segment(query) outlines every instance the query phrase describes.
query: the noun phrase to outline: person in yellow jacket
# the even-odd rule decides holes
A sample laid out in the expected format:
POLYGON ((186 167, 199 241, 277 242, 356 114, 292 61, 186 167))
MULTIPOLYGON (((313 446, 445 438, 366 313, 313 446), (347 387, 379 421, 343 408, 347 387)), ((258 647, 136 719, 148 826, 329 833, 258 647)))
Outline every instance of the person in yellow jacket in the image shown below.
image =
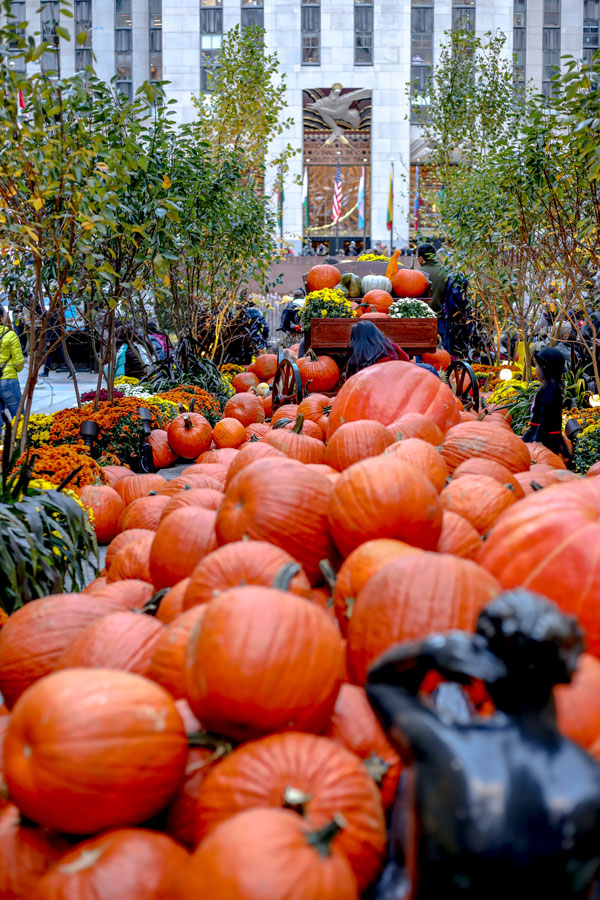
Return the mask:
MULTIPOLYGON (((0 414, 7 410, 11 417, 14 418, 21 398, 21 391, 18 379, 18 373, 24 368, 24 360, 21 346, 18 336, 11 329, 8 314, 4 307, 0 306, 0 414)), ((2 423, 0 423, 0 435, 2 430, 2 423)))

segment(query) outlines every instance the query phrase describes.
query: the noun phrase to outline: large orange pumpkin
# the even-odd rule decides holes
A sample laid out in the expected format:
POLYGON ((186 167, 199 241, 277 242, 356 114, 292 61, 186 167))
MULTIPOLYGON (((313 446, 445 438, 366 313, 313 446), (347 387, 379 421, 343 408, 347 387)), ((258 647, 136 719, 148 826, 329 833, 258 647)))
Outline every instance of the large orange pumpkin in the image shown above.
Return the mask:
POLYGON ((189 751, 184 780, 180 784, 169 805, 166 829, 167 833, 178 841, 191 849, 196 849, 196 810, 198 794, 207 775, 223 756, 232 751, 232 745, 224 740, 204 735, 205 746, 192 746, 189 751))
POLYGON ((133 672, 143 676, 147 674, 154 649, 163 631, 164 627, 161 622, 150 616, 133 612, 122 611, 109 614, 93 622, 77 635, 58 660, 56 669, 75 668, 107 668, 133 672))
POLYGON ((93 518, 93 527, 99 544, 109 543, 115 536, 119 529, 119 518, 125 508, 125 503, 119 494, 111 487, 107 485, 86 485, 80 490, 79 497, 83 506, 92 510, 93 518))
POLYGON ((543 444, 538 442, 531 442, 526 445, 530 456, 532 467, 536 464, 544 464, 557 469, 566 469, 566 465, 561 457, 550 450, 543 444))
POLYGON ((4 755, 4 774, 11 795, 24 815, 50 828, 73 834, 91 834, 104 828, 142 823, 164 807, 183 776, 187 753, 187 739, 181 718, 169 694, 153 682, 134 674, 104 669, 71 669, 53 673, 32 685, 15 706, 5 740, 4 755))
POLYGON ((384 455, 399 459, 407 463, 416 470, 423 473, 431 482, 439 493, 443 489, 448 477, 448 468, 441 454, 428 442, 417 438, 409 438, 391 444, 385 451, 384 455))
POLYGON ((41 880, 31 900, 148 900, 152 898, 171 897, 176 877, 185 866, 189 858, 188 853, 167 835, 140 829, 115 829, 81 843, 57 861, 41 880))
POLYGON ((215 531, 216 512, 212 510, 194 507, 184 507, 173 512, 160 523, 150 551, 149 568, 152 582, 157 589, 173 586, 183 579, 191 575, 198 562, 208 553, 215 549, 217 545, 215 531))
MULTIPOLYGON (((240 541, 224 545, 206 556, 198 564, 192 573, 183 603, 183 608, 188 609, 198 604, 204 604, 214 599, 226 590, 246 585, 260 585, 273 587, 276 577, 281 574, 284 567, 294 566, 295 561, 287 552, 272 544, 261 541, 240 541)), ((298 571, 291 579, 286 590, 308 598, 310 591, 310 584, 303 571, 296 565, 298 571)))
POLYGON ((258 355, 254 362, 247 367, 247 371, 255 374, 258 378, 259 382, 264 382, 273 377, 276 373, 278 365, 277 355, 272 353, 258 355))
POLYGON ((385 824, 378 790, 357 756, 336 742, 326 738, 305 734, 288 733, 274 735, 238 748, 211 770, 200 789, 197 806, 197 839, 201 840, 214 831, 220 823, 248 809, 259 807, 286 807, 296 809, 313 828, 321 828, 339 815, 345 820, 345 826, 333 843, 348 859, 362 890, 371 882, 379 869, 385 844, 385 824))
MULTIPOLYGON (((293 431, 313 438, 323 443, 324 437, 323 432, 319 424, 310 420, 306 420, 299 414, 295 422, 291 422, 283 426, 283 430, 288 431, 293 431)), ((269 430, 262 433, 260 437, 262 438, 269 430)))
POLYGON ((368 457, 377 456, 393 443, 393 438, 386 427, 378 422, 370 420, 358 420, 346 423, 339 428, 328 442, 325 457, 325 462, 336 470, 341 471, 358 462, 368 457))
POLYGON ((261 438, 261 442, 266 443, 280 451, 289 458, 305 463, 324 463, 326 450, 322 440, 302 434, 303 418, 299 415, 291 432, 282 428, 272 429, 261 438))
POLYGON ((516 435, 503 426, 497 424, 484 422, 463 422, 451 428, 446 434, 441 448, 441 452, 451 472, 467 459, 481 457, 500 463, 514 473, 529 470, 530 460, 527 445, 516 435))
POLYGON ((152 583, 152 578, 150 572, 150 552, 153 544, 155 533, 151 531, 149 536, 144 536, 124 545, 115 555, 107 575, 107 583, 111 583, 128 579, 134 579, 152 583))
POLYGON ((430 634, 454 629, 473 630, 479 612, 500 590, 499 582, 474 562, 445 554, 430 553, 405 556, 393 561, 371 577, 357 598, 348 631, 347 662, 351 678, 355 683, 364 684, 370 667, 383 652, 396 643, 423 638, 430 634))
POLYGON ((598 699, 600 688, 600 660, 585 652, 580 657, 575 675, 570 685, 557 685, 554 692, 559 729, 568 737, 589 750, 600 737, 600 706, 598 699))
POLYGON ((223 503, 217 513, 216 529, 218 544, 249 539, 266 541, 284 549, 302 566, 311 582, 316 584, 322 579, 319 564, 322 559, 331 559, 334 552, 327 526, 327 506, 332 487, 327 478, 306 468, 301 462, 284 458, 265 458, 248 465, 230 483, 223 503))
POLYGON ((467 520, 457 513, 444 509, 442 517, 442 531, 438 543, 437 549, 439 553, 451 554, 466 559, 475 560, 481 548, 482 539, 480 535, 467 520))
POLYGON ((328 264, 321 264, 312 267, 308 273, 307 278, 307 286, 308 292, 319 290, 326 288, 332 288, 339 284, 341 280, 341 274, 335 266, 328 264))
POLYGON ((275 458, 275 457, 284 458, 285 454, 270 444, 260 440, 246 443, 240 450, 235 459, 231 464, 227 473, 227 487, 235 476, 247 466, 261 459, 270 457, 275 458))
POLYGON ((187 488, 168 498, 161 514, 161 521, 177 509, 188 507, 198 507, 213 510, 218 509, 223 500, 223 492, 215 489, 205 488, 187 488))
POLYGON ((404 413, 415 412, 423 413, 435 422, 442 431, 458 422, 458 410, 453 393, 436 375, 409 362, 391 361, 362 370, 348 379, 334 399, 329 419, 329 436, 333 435, 337 428, 345 422, 361 419, 373 419, 387 426, 396 422, 404 413))
POLYGON ((436 447, 441 446, 444 436, 443 432, 433 420, 423 414, 414 412, 416 413, 406 413, 394 422, 387 426, 394 437, 394 441, 404 440, 411 438, 418 438, 426 441, 436 447))
POLYGON ((511 472, 503 465, 493 460, 480 457, 476 457, 465 460, 455 470, 452 477, 455 479, 467 474, 472 475, 485 475, 493 478, 506 486, 513 491, 515 498, 518 500, 523 498, 525 494, 515 474, 511 472))
POLYGON ((245 427, 247 441, 251 441, 255 438, 254 442, 270 431, 270 425, 265 423, 255 423, 245 427))
POLYGON ((122 498, 127 506, 136 499, 149 495, 150 493, 157 492, 167 484, 166 479, 162 476, 158 474, 141 474, 126 476, 118 481, 115 486, 115 490, 122 498))
POLYGON ((128 544, 140 538, 154 535, 152 529, 133 528, 117 535, 110 543, 107 549, 105 559, 105 567, 108 572, 118 551, 128 544))
POLYGON ((465 475, 462 477, 451 481, 441 493, 440 498, 443 509, 456 513, 466 519, 481 535, 485 535, 491 529, 502 512, 516 502, 515 493, 495 479, 485 475, 465 475))
POLYGON ((152 450, 152 455, 155 468, 161 469, 169 466, 176 461, 177 455, 171 448, 168 442, 168 435, 166 430, 160 429, 154 429, 147 438, 147 442, 150 446, 152 450))
POLYGON ((147 676, 165 688, 175 699, 181 699, 186 697, 184 664, 188 638, 197 622, 202 620, 205 610, 205 606, 199 606, 179 615, 166 627, 162 628, 157 640, 153 646, 147 676))
POLYGON ((237 419, 231 417, 227 417, 220 420, 215 426, 213 430, 213 438, 215 445, 219 448, 232 447, 237 449, 247 441, 246 427, 237 419))
POLYGON ((365 541, 377 538, 394 538, 424 549, 435 549, 441 532, 442 508, 436 490, 428 478, 408 463, 393 457, 381 456, 370 458, 355 464, 343 472, 334 484, 327 512, 331 537, 344 557, 365 541))
POLYGON ((548 597, 566 612, 577 616, 586 633, 587 650, 596 656, 600 656, 600 618, 598 610, 600 591, 600 483, 595 479, 581 479, 578 483, 559 485, 549 490, 539 491, 521 501, 505 512, 492 530, 481 550, 479 561, 505 588, 522 587, 548 597))
POLYGON ((261 423, 265 421, 265 413, 263 405, 260 398, 255 394, 246 392, 238 394, 228 400, 224 409, 224 416, 234 418, 241 422, 245 427, 254 423, 261 423))
POLYGON ((343 660, 343 648, 337 627, 321 609, 297 595, 265 587, 249 586, 228 590, 209 603, 200 627, 196 626, 189 639, 186 668, 187 698, 193 712, 208 730, 240 740, 280 730, 298 729, 320 732, 328 722, 340 684, 343 660))
POLYGON ((388 291, 375 289, 367 292, 364 296, 362 303, 367 305, 368 307, 372 307, 374 312, 387 314, 390 307, 393 301, 392 295, 388 291))
POLYGON ((392 284, 393 290, 397 297, 404 298, 417 298, 423 296, 427 289, 428 284, 428 280, 426 276, 422 271, 401 267, 392 278, 392 284))
POLYGON ((162 516, 164 510, 169 501, 169 497, 158 494, 140 498, 134 501, 125 508, 119 520, 119 526, 122 532, 133 529, 156 531, 162 516))
POLYGON ((232 386, 236 393, 244 393, 257 386, 261 382, 257 375, 251 372, 243 372, 243 373, 236 374, 232 380, 232 386))
POLYGON ((57 860, 71 848, 68 842, 58 835, 46 831, 22 820, 21 814, 17 807, 11 804, 0 811, 0 896, 5 900, 32 900, 38 881, 52 865, 57 860))
POLYGON ((199 413, 186 412, 176 417, 169 425, 167 432, 169 445, 175 454, 185 459, 193 459, 210 448, 212 441, 212 428, 207 419, 199 413))
POLYGON ((308 393, 334 390, 339 380, 339 369, 337 363, 329 356, 323 355, 319 357, 310 349, 308 355, 299 359, 297 364, 301 379, 303 388, 307 388, 308 393))

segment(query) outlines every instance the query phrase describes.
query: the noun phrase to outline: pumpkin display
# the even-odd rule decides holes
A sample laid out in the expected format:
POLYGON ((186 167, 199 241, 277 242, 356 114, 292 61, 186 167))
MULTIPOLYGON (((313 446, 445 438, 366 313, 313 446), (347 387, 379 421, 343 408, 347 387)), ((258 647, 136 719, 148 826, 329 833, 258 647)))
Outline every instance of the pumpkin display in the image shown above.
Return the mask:
POLYGON ((444 509, 442 516, 442 529, 437 547, 439 553, 451 554, 465 559, 476 560, 481 547, 482 540, 480 535, 467 519, 454 512, 444 509))
POLYGON ((382 653, 396 643, 421 639, 432 633, 443 632, 454 629, 473 630, 480 610, 501 591, 498 582, 490 573, 472 561, 440 553, 404 555, 391 562, 372 576, 359 594, 349 623, 347 645, 347 663, 351 681, 364 685, 369 668, 382 653))
POLYGON ((536 492, 504 512, 490 533, 480 552, 479 563, 498 579, 503 588, 522 587, 552 599, 563 611, 577 616, 585 632, 588 652, 600 657, 600 621, 597 601, 600 591, 600 484, 594 479, 582 479, 576 483, 558 485, 549 490, 536 492))
POLYGON ((205 735, 203 739, 206 746, 192 746, 189 750, 184 778, 169 804, 166 828, 167 833, 177 841, 193 850, 196 846, 196 813, 197 799, 203 783, 213 766, 228 753, 232 751, 232 745, 224 740, 205 735))
POLYGON ((328 442, 325 455, 325 463, 339 471, 346 469, 353 464, 366 458, 379 455, 393 443, 393 438, 386 427, 378 422, 370 420, 357 420, 344 424, 336 431, 328 442))
POLYGON ((106 828, 138 824, 151 817, 165 806, 183 776, 187 753, 187 739, 181 718, 169 694, 153 682, 132 673, 103 669, 69 669, 51 674, 32 685, 16 704, 5 739, 4 754, 4 776, 11 795, 24 815, 44 826, 71 834, 91 834, 106 828))
POLYGON ((121 479, 116 483, 114 488, 121 497, 126 505, 128 505, 135 500, 161 490, 167 483, 165 478, 158 474, 140 474, 138 475, 130 475, 121 479))
POLYGON ((317 439, 302 433, 303 417, 299 415, 290 432, 283 428, 273 429, 261 438, 262 442, 266 443, 278 450, 287 457, 305 463, 324 463, 326 451, 321 438, 317 439))
POLYGON ((173 586, 183 579, 191 575, 197 563, 217 546, 215 531, 216 512, 212 510, 196 507, 183 507, 173 512, 160 523, 150 549, 149 566, 151 580, 157 590, 173 586))
POLYGON ((356 599, 358 595, 371 576, 393 560, 405 555, 422 552, 419 549, 397 540, 383 538, 367 541, 352 551, 342 564, 337 575, 333 595, 333 600, 335 613, 342 635, 347 635, 349 621, 351 617, 356 599))
POLYGON ((178 616, 183 612, 183 599, 189 582, 189 578, 184 578, 173 587, 166 592, 159 604, 156 614, 156 618, 164 624, 169 624, 178 616))
POLYGON ((135 579, 152 583, 152 578, 150 572, 150 551, 153 544, 155 533, 151 531, 149 536, 144 536, 124 545, 115 555, 107 574, 107 582, 110 583, 127 579, 135 579))
POLYGON ((435 488, 428 478, 409 464, 392 456, 377 456, 356 463, 342 473, 333 486, 327 511, 330 533, 341 554, 345 556, 365 541, 377 538, 391 538, 403 541, 424 549, 435 549, 441 532, 442 508, 435 488))
POLYGON ((227 487, 236 475, 246 467, 252 463, 264 458, 278 457, 283 459, 287 457, 279 450, 267 443, 261 440, 246 443, 240 450, 235 459, 231 464, 227 473, 227 487))
POLYGON ((273 378, 276 373, 278 365, 277 355, 272 353, 266 353, 258 355, 252 364, 247 367, 247 371, 256 375, 261 383, 273 378))
POLYGON ((208 488, 185 488, 166 500, 168 500, 162 510, 160 521, 164 520, 165 518, 177 509, 188 507, 197 507, 212 510, 218 509, 222 502, 223 498, 223 492, 219 490, 208 488))
POLYGON ((148 536, 152 537, 154 532, 150 529, 140 528, 132 528, 120 533, 112 540, 107 548, 105 559, 105 567, 108 572, 118 551, 128 544, 140 538, 148 536))
POLYGON ((115 537, 119 529, 119 519, 125 507, 125 503, 119 494, 111 487, 107 485, 86 485, 80 490, 79 497, 82 505, 92 511, 92 522, 98 543, 107 544, 115 537))
POLYGON ((364 295, 362 303, 368 308, 364 315, 368 314, 370 307, 373 312, 387 314, 393 301, 392 295, 388 291, 375 289, 370 291, 364 295))
POLYGON ((284 574, 283 568, 292 566, 294 570, 285 589, 301 596, 309 597, 310 583, 300 567, 289 554, 280 548, 266 542, 249 540, 226 544, 206 556, 198 564, 192 573, 183 603, 183 608, 188 609, 198 604, 208 603, 227 590, 246 585, 261 585, 269 587, 275 586, 276 578, 284 574))
POLYGON ((532 466, 539 464, 547 465, 557 469, 566 469, 565 463, 561 457, 550 450, 543 444, 538 442, 532 442, 525 444, 529 453, 532 466))
POLYGON ((248 371, 248 372, 239 373, 234 376, 232 380, 232 386, 236 393, 241 393, 249 391, 249 390, 258 386, 261 380, 252 372, 248 371))
POLYGON ((310 292, 324 289, 325 288, 335 288, 341 281, 341 274, 335 266, 328 264, 321 264, 312 267, 308 273, 306 281, 307 285, 307 291, 310 292))
POLYGON ((402 440, 413 438, 418 438, 431 444, 435 447, 440 447, 443 441, 444 434, 436 423, 428 417, 420 413, 406 413, 394 422, 387 426, 396 442, 402 440))
POLYGON ((140 498, 134 501, 124 508, 119 520, 119 530, 126 531, 131 529, 142 530, 156 531, 165 508, 169 501, 169 497, 158 494, 140 498))
POLYGON ((516 500, 522 499, 525 495, 524 490, 517 479, 517 475, 511 472, 503 465, 495 461, 481 457, 475 457, 466 460, 457 467, 452 476, 454 480, 466 474, 473 475, 485 475, 493 478, 506 486, 513 491, 516 500))
POLYGON ((210 475, 206 474, 206 470, 201 471, 196 471, 196 466, 190 467, 190 471, 186 471, 176 478, 169 481, 159 493, 161 496, 169 498, 175 496, 180 492, 188 488, 206 489, 222 491, 223 485, 220 480, 214 478, 210 475))
POLYGON ((66 854, 49 869, 41 880, 30 900, 149 900, 149 898, 170 897, 179 871, 184 868, 190 855, 167 835, 141 829, 115 829, 83 842, 66 854))
POLYGON ((310 393, 334 390, 339 380, 339 369, 337 363, 331 357, 324 355, 318 356, 310 349, 307 355, 299 359, 297 364, 303 387, 310 393))
POLYGON ((485 422, 463 422, 452 427, 446 434, 440 450, 451 472, 455 470, 459 464, 470 458, 481 457, 500 463, 514 473, 526 471, 530 468, 530 459, 527 446, 522 439, 501 425, 485 422))
POLYGON ((5 900, 32 900, 38 881, 52 865, 56 861, 68 851, 70 846, 66 840, 58 835, 44 831, 27 822, 23 822, 21 813, 15 805, 11 804, 0 810, 0 896, 5 900))
POLYGON ((392 281, 384 275, 376 275, 370 274, 362 278, 361 285, 363 297, 373 290, 382 291, 391 294, 392 288, 392 281))
POLYGON ((466 475, 450 482, 441 493, 440 498, 444 510, 452 511, 466 519, 481 535, 485 535, 492 527, 502 512, 516 502, 514 492, 505 485, 496 480, 485 475, 466 475))
POLYGON ((177 459, 177 454, 171 448, 168 442, 168 434, 166 430, 162 429, 153 429, 145 441, 151 446, 154 467, 158 469, 166 468, 174 463, 177 459))
POLYGON ((94 621, 78 634, 65 650, 57 662, 56 669, 77 668, 98 668, 115 669, 132 672, 142 675, 147 674, 154 649, 160 637, 164 627, 161 622, 150 616, 128 611, 119 611, 104 616, 94 621))
POLYGON ((411 269, 404 267, 400 267, 393 277, 391 282, 393 291, 398 298, 418 298, 423 296, 427 290, 429 282, 427 277, 422 271, 411 269))
POLYGON ((186 697, 184 664, 188 638, 197 622, 201 621, 205 611, 205 607, 197 606, 179 615, 166 627, 162 627, 151 649, 151 653, 146 672, 147 676, 162 686, 176 699, 182 699, 186 697))
POLYGON ((318 583, 322 577, 319 566, 321 559, 331 559, 334 552, 327 525, 327 506, 332 487, 327 478, 306 468, 301 462, 285 458, 264 458, 250 464, 237 474, 228 487, 223 503, 217 512, 216 532, 219 545, 249 539, 269 542, 288 552, 302 567, 312 583, 318 583))
POLYGON ((213 441, 218 448, 232 447, 237 449, 247 441, 246 427, 237 419, 231 417, 227 417, 220 420, 215 426, 213 430, 213 441))
POLYGON ((433 366, 437 371, 448 369, 451 363, 451 357, 448 351, 440 347, 439 347, 432 353, 425 353, 421 354, 421 358, 422 362, 433 366))
POLYGON ((325 612, 298 595, 260 586, 247 586, 226 591, 206 605, 201 627, 196 626, 189 638, 186 665, 187 700, 193 712, 208 730, 239 741, 276 731, 296 729, 319 732, 325 728, 331 714, 340 683, 343 659, 343 648, 338 630, 325 612))
POLYGON ((132 475, 131 469, 126 466, 116 465, 108 465, 102 467, 103 473, 109 486, 113 487, 116 483, 124 478, 132 475))
POLYGON ((387 739, 369 703, 364 688, 346 683, 341 686, 330 722, 324 735, 339 743, 363 760, 365 767, 379 788, 384 809, 391 808, 395 800, 402 767, 400 758, 387 739))
POLYGON ((370 883, 380 867, 385 841, 384 817, 378 790, 359 758, 336 741, 308 734, 288 733, 273 735, 237 748, 210 771, 200 790, 196 809, 197 839, 206 841, 221 823, 248 809, 285 807, 297 810, 311 827, 318 828, 325 826, 337 816, 343 817, 345 825, 333 842, 349 861, 361 890, 370 883))
POLYGON ((261 423, 265 421, 265 414, 263 404, 260 397, 252 393, 249 392, 236 395, 228 400, 224 409, 224 416, 234 418, 241 422, 245 427, 254 423, 261 423))
POLYGON ((202 414, 191 412, 184 412, 170 422, 167 431, 169 445, 176 454, 184 459, 194 459, 210 448, 212 441, 212 428, 207 419, 202 414))
MULTIPOLYGON (((428 442, 417 438, 409 438, 404 440, 393 443, 385 449, 385 454, 406 462, 425 475, 439 492, 444 488, 449 474, 447 466, 441 454, 428 442)), ((340 433, 345 426, 341 427, 336 434, 340 433)))
POLYGON ((600 687, 600 660, 587 653, 583 653, 579 658, 577 670, 570 685, 557 685, 554 690, 558 727, 562 733, 589 751, 600 737, 600 708, 597 700, 600 687))
POLYGON ((404 414, 410 412, 422 413, 433 420, 443 432, 458 422, 458 410, 453 393, 436 375, 409 362, 391 361, 366 368, 349 378, 333 400, 329 421, 329 437, 345 422, 361 419, 373 419, 387 426, 395 422, 404 414))

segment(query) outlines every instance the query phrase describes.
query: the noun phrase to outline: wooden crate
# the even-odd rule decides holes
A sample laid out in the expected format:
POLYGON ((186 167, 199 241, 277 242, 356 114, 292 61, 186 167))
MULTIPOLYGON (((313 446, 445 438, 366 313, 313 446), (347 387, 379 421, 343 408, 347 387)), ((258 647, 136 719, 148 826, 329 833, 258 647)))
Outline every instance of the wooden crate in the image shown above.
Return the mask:
MULTIPOLYGON (((437 345, 437 319, 433 318, 416 319, 377 318, 368 320, 378 327, 388 339, 397 344, 410 356, 428 352, 435 352, 437 345)), ((311 320, 310 339, 305 348, 309 346, 316 352, 343 353, 349 347, 351 327, 361 319, 349 318, 322 318, 311 320)))

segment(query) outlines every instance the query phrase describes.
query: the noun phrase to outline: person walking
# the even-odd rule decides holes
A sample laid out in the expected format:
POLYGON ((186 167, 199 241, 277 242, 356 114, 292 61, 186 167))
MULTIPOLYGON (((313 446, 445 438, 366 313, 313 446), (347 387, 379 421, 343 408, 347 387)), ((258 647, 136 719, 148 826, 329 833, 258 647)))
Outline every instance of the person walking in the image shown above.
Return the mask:
MULTIPOLYGON (((0 415, 6 410, 10 414, 11 418, 15 417, 21 397, 21 391, 18 379, 18 373, 24 368, 24 360, 20 342, 18 337, 12 329, 7 310, 0 305, 0 415)), ((3 427, 0 423, 0 435, 3 427)))
POLYGON ((437 259, 435 248, 431 243, 423 243, 417 249, 417 255, 422 271, 429 277, 430 285, 421 298, 426 299, 438 320, 438 329, 444 348, 448 350, 448 322, 445 316, 444 303, 447 277, 437 259))

